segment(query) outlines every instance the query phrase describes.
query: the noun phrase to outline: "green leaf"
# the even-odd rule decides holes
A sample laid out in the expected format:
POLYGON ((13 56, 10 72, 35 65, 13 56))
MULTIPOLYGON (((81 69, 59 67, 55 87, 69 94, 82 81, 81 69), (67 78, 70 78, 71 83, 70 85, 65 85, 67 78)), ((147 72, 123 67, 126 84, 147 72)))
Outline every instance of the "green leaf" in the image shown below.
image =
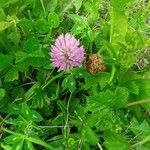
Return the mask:
POLYGON ((31 116, 32 120, 36 122, 40 122, 43 121, 43 118, 37 111, 33 110, 31 112, 31 116))
POLYGON ((19 150, 21 150, 23 145, 24 140, 21 136, 17 135, 11 135, 7 137, 3 140, 6 142, 6 143, 12 145, 12 149, 19 150))
POLYGON ((107 131, 104 132, 104 136, 105 142, 104 143, 107 149, 108 150, 129 150, 129 146, 125 138, 126 137, 124 137, 121 135, 117 134, 113 132, 107 131))
POLYGON ((31 114, 32 116, 32 114, 30 109, 26 103, 24 103, 23 102, 21 111, 23 116, 26 120, 31 120, 32 118, 31 114))
POLYGON ((31 99, 29 98, 32 97, 35 92, 35 89, 39 88, 40 84, 41 83, 36 82, 24 95, 25 100, 31 99))
POLYGON ((0 89, 0 101, 4 98, 5 94, 5 89, 1 88, 0 89))
POLYGON ((71 93, 75 91, 76 87, 76 82, 73 76, 71 75, 67 76, 63 81, 62 86, 64 89, 68 89, 71 93))
POLYGON ((85 125, 82 130, 82 136, 83 140, 88 142, 90 144, 94 145, 98 143, 98 137, 97 136, 91 128, 87 125, 85 125))
POLYGON ((119 1, 117 0, 113 0, 112 3, 112 7, 113 5, 111 12, 111 29, 110 33, 111 31, 110 36, 112 37, 110 37, 111 39, 110 40, 112 43, 123 42, 125 41, 126 31, 127 33, 128 23, 127 16, 125 15, 124 8, 125 3, 122 3, 122 1, 117 2, 119 1), (119 3, 119 2, 121 2, 120 6, 119 3))
POLYGON ((85 34, 85 36, 90 40, 88 41, 93 42, 96 36, 95 37, 95 32, 89 27, 87 27, 86 30, 87 30, 85 34))
POLYGON ((35 108, 44 108, 42 107, 46 106, 50 104, 50 98, 48 98, 48 97, 44 92, 42 89, 39 88, 35 90, 35 96, 33 98, 32 103, 32 107, 35 108))
POLYGON ((12 150, 12 148, 8 145, 4 145, 6 144, 1 143, 1 148, 3 148, 3 150, 12 150))
POLYGON ((75 24, 76 23, 81 23, 79 24, 83 23, 81 24, 88 24, 86 22, 86 18, 85 17, 74 14, 69 14, 69 18, 73 20, 75 24))
MULTIPOLYGON (((32 20, 31 20, 25 18, 21 19, 18 25, 20 25, 18 26, 22 28, 26 35, 30 34, 33 29, 33 24, 32 20)), ((26 36, 24 34, 21 36, 26 36)))
POLYGON ((24 44, 24 48, 27 53, 31 53, 37 51, 38 51, 40 46, 39 47, 39 42, 37 38, 34 36, 29 37, 27 40, 26 40, 24 44))
POLYGON ((23 104, 22 105, 22 114, 25 119, 29 121, 38 122, 42 121, 43 119, 41 115, 36 111, 34 110, 30 110, 29 106, 25 103, 23 104))
POLYGON ((82 16, 70 14, 69 17, 70 18, 71 18, 75 23, 72 28, 71 31, 74 35, 77 35, 83 33, 86 27, 87 27, 87 23, 86 18, 82 17, 82 16))
POLYGON ((75 2, 73 3, 76 9, 76 12, 78 12, 82 5, 83 0, 75 0, 77 1, 73 1, 75 2))
POLYGON ((81 23, 79 24, 80 23, 75 23, 71 30, 71 31, 74 35, 78 35, 82 33, 84 33, 84 29, 86 28, 86 25, 81 23))
POLYGON ((10 22, 2 21, 0 23, 0 32, 1 32, 10 27, 11 25, 11 23, 10 22))
POLYGON ((87 12, 89 14, 87 19, 88 19, 89 26, 90 25, 95 25, 95 22, 98 20, 99 16, 99 11, 100 1, 98 0, 93 0, 89 1, 86 1, 84 5, 85 7, 85 9, 87 12))
POLYGON ((32 137, 26 137, 27 140, 33 143, 44 146, 44 147, 49 149, 50 150, 54 150, 55 148, 51 146, 51 145, 46 143, 40 139, 32 137))
POLYGON ((4 11, 1 7, 0 9, 0 22, 4 20, 6 16, 4 11))
POLYGON ((117 113, 112 109, 108 107, 104 106, 100 106, 98 107, 90 108, 86 107, 88 113, 89 110, 92 114, 87 117, 89 118, 86 118, 86 122, 88 123, 90 127, 95 127, 100 130, 103 131, 109 129, 107 130, 112 130, 116 132, 117 132, 122 129, 121 125, 122 123, 117 113))
POLYGON ((0 6, 3 7, 5 7, 11 4, 13 4, 17 2, 19 0, 1 0, 0 2, 0 6))
POLYGON ((11 56, 7 55, 0 54, 0 70, 1 72, 4 68, 9 67, 13 60, 13 58, 11 56))
POLYGON ((84 76, 85 80, 85 84, 83 86, 84 89, 89 90, 90 94, 93 95, 97 95, 99 88, 100 85, 101 90, 106 87, 106 84, 107 86, 110 79, 110 74, 108 73, 92 74, 93 75, 86 73, 84 76))
POLYGON ((126 83, 126 86, 131 93, 138 95, 139 93, 139 88, 137 84, 133 81, 134 82, 130 82, 126 83))
POLYGON ((117 107, 121 107, 125 106, 126 102, 127 103, 129 95, 128 89, 124 87, 117 87, 114 94, 114 106, 117 107))
POLYGON ((59 15, 57 13, 53 12, 52 12, 48 14, 48 22, 51 28, 57 28, 59 26, 60 22, 59 15))
POLYGON ((144 121, 140 123, 134 118, 131 120, 130 126, 129 126, 131 131, 136 135, 140 135, 139 138, 140 139, 142 140, 144 138, 150 134, 150 127, 147 121, 145 119, 144 121))
POLYGON ((6 82, 10 82, 16 80, 18 80, 19 76, 18 71, 16 68, 12 68, 12 69, 8 71, 8 72, 5 76, 5 80, 6 82))
POLYGON ((15 142, 19 139, 20 139, 20 137, 15 135, 11 135, 7 137, 3 140, 8 144, 13 144, 15 142))
MULTIPOLYGON (((139 89, 139 94, 140 95, 136 96, 138 100, 146 99, 150 99, 150 91, 149 93, 150 89, 150 80, 148 79, 142 80, 144 79, 140 80, 137 80, 136 83, 138 85, 139 89)), ((150 105, 148 104, 144 106, 150 107, 150 105)))
POLYGON ((53 1, 55 0, 51 0, 50 2, 49 0, 48 6, 49 4, 49 9, 51 12, 55 11, 56 8, 58 4, 58 0, 53 1))
POLYGON ((24 140, 23 138, 19 138, 21 139, 17 139, 19 140, 17 141, 13 144, 12 149, 18 150, 22 150, 23 146, 24 140))
POLYGON ((29 141, 25 140, 24 143, 24 148, 23 146, 24 150, 34 150, 33 144, 29 141))
POLYGON ((8 111, 9 113, 18 115, 21 114, 21 109, 20 105, 12 104, 8 104, 8 111))
POLYGON ((26 53, 21 51, 19 51, 15 53, 16 57, 15 59, 15 63, 19 63, 23 61, 30 56, 26 53))
POLYGON ((17 47, 20 41, 20 37, 21 37, 20 33, 16 31, 12 32, 6 37, 11 41, 9 42, 13 42, 17 47))
POLYGON ((35 26, 36 31, 42 34, 45 33, 47 33, 49 31, 50 27, 48 22, 44 19, 40 19, 36 21, 35 26))
POLYGON ((117 109, 115 108, 119 108, 124 107, 128 99, 129 94, 127 89, 123 87, 117 87, 115 91, 112 91, 108 90, 104 92, 100 92, 99 95, 89 97, 88 102, 88 107, 95 109, 104 105, 104 106, 108 106, 117 109))
POLYGON ((37 56, 35 57, 31 57, 27 59, 26 60, 24 63, 30 65, 34 67, 40 67, 49 68, 50 64, 50 60, 48 58, 40 57, 42 56, 38 57, 37 56))

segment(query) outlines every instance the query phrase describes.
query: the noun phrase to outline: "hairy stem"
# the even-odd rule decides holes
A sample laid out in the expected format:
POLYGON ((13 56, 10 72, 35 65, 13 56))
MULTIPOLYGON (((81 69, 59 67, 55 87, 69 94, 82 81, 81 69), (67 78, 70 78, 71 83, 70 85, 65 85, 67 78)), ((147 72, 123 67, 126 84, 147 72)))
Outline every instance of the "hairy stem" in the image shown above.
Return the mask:
POLYGON ((127 104, 126 107, 129 107, 137 105, 142 104, 150 103, 150 99, 144 99, 146 100, 141 100, 133 102, 127 104))
POLYGON ((66 146, 65 144, 66 149, 65 147, 66 150, 68 149, 68 133, 69 131, 68 130, 69 126, 68 128, 69 114, 69 110, 70 102, 72 95, 72 93, 71 93, 68 100, 66 110, 66 119, 64 129, 64 137, 66 141, 66 146))
POLYGON ((60 73, 49 80, 46 84, 42 86, 42 89, 44 89, 52 82, 56 79, 62 76, 63 74, 64 76, 64 72, 62 72, 60 73))

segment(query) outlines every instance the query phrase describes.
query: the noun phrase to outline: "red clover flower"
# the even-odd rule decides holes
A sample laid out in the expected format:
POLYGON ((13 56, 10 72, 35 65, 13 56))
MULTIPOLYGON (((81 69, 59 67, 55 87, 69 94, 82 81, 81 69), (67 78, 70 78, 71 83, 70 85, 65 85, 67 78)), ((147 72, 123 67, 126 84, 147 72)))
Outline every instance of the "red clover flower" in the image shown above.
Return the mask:
POLYGON ((68 33, 67 34, 63 34, 58 37, 55 42, 50 53, 53 66, 60 69, 57 70, 59 71, 64 70, 68 70, 74 67, 79 66, 80 66, 84 59, 85 59, 84 54, 85 56, 85 48, 84 50, 83 46, 80 46, 80 42, 72 35, 68 33))

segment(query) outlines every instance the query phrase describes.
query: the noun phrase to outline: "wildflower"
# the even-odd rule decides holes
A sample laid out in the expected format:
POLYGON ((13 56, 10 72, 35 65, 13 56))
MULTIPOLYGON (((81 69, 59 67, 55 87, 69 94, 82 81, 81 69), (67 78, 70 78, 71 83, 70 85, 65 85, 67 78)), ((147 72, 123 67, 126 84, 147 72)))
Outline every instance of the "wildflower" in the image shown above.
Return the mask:
POLYGON ((105 65, 103 60, 101 56, 98 54, 94 54, 90 55, 87 61, 87 70, 91 73, 97 73, 106 71, 106 65, 105 65))
POLYGON ((68 34, 63 35, 65 34, 60 35, 56 40, 54 45, 52 47, 51 53, 50 53, 53 66, 60 69, 58 71, 64 70, 68 70, 74 67, 79 66, 80 66, 84 59, 85 59, 84 54, 85 54, 84 51, 85 51, 83 47, 84 46, 80 46, 80 42, 74 36, 67 33, 68 34))

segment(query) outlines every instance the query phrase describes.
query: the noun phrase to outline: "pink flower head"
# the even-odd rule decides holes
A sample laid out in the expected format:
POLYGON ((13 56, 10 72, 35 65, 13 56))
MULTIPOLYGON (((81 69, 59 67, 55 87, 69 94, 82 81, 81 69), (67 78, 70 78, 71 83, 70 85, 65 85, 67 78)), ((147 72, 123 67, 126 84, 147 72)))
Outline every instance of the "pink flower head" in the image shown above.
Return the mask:
POLYGON ((59 68, 58 72, 59 71, 64 70, 68 70, 76 66, 80 66, 85 57, 84 56, 85 53, 83 52, 85 51, 83 47, 84 46, 80 46, 80 42, 74 36, 67 33, 68 34, 63 35, 65 34, 60 35, 56 40, 54 46, 53 44, 52 49, 50 55, 51 53, 52 62, 53 66, 59 68))

